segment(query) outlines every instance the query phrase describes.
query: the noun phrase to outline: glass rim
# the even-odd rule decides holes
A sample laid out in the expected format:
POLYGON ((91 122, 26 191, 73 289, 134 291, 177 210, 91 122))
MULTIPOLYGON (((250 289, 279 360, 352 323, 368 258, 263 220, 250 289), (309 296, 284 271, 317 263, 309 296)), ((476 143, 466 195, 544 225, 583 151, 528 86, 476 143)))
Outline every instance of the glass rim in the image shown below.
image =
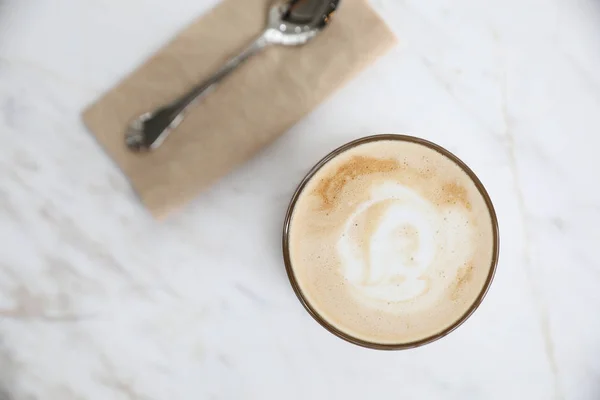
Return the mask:
POLYGON ((346 341, 362 347, 380 350, 403 350, 422 346, 438 340, 454 331, 468 319, 479 307, 488 292, 496 272, 499 256, 499 229, 497 216, 492 202, 486 189, 475 173, 459 158, 448 150, 432 142, 417 137, 398 134, 379 134, 360 138, 347 143, 332 151, 313 166, 301 181, 294 193, 289 204, 284 221, 282 242, 284 262, 289 281, 299 301, 314 320, 331 333, 346 341), (423 145, 447 157, 464 171, 474 183, 485 202, 488 209, 492 225, 493 247, 491 264, 486 280, 473 304, 454 322, 447 327, 434 334, 418 340, 399 343, 379 343, 358 338, 337 328, 326 320, 312 305, 304 295, 296 279, 290 258, 289 239, 291 220, 297 201, 304 188, 322 167, 337 156, 357 146, 367 143, 385 140, 395 140, 423 145))

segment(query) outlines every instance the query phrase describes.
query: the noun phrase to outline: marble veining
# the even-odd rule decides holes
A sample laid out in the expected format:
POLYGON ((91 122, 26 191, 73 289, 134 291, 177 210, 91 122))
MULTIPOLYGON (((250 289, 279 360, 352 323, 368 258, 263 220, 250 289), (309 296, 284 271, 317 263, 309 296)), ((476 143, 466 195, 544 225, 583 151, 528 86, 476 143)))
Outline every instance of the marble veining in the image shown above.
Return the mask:
POLYGON ((595 249, 600 239, 600 156, 600 3, 594 0, 432 0, 370 0, 402 43, 244 167, 219 182, 179 214, 159 224, 138 203, 125 178, 81 125, 79 112, 195 17, 209 9, 218 0, 157 2, 146 0, 115 2, 92 0, 35 1, 2 0, 0 10, 0 400, 322 399, 341 398, 600 400, 600 265, 595 249), (345 142, 371 133, 409 133, 441 144, 466 161, 484 182, 496 206, 501 228, 501 256, 496 279, 483 305, 465 325, 443 340, 413 351, 386 353, 356 348, 327 333, 304 312, 288 284, 280 253, 281 226, 289 198, 304 173, 327 152, 345 142))

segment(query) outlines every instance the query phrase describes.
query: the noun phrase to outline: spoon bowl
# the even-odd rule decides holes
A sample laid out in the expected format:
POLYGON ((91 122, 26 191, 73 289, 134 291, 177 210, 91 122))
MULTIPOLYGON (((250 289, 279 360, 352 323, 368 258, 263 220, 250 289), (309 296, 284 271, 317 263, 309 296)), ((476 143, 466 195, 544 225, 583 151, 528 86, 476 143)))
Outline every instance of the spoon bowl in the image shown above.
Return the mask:
POLYGON ((269 12, 269 17, 267 29, 265 33, 266 38, 270 43, 289 46, 296 46, 305 44, 319 33, 329 22, 338 5, 340 0, 295 0, 291 1, 279 1, 273 4, 269 12))

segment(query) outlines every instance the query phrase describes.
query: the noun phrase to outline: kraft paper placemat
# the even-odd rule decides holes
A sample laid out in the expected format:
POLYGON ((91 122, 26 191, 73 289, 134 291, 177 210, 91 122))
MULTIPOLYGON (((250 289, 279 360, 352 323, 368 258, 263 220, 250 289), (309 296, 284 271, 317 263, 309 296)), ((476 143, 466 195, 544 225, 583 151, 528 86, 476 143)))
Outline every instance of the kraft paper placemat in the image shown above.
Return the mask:
POLYGON ((176 98, 197 83, 209 76, 229 58, 239 52, 264 29, 270 0, 225 0, 185 29, 168 44, 83 113, 84 122, 126 175, 143 202, 155 217, 160 218, 190 201, 203 189, 248 159, 291 127, 336 90, 394 45, 396 39, 385 24, 363 0, 342 0, 332 22, 322 33, 302 47, 271 46, 247 62, 225 80, 187 115, 184 121, 156 151, 139 154, 129 152, 124 143, 124 133, 129 122, 139 115, 176 98))

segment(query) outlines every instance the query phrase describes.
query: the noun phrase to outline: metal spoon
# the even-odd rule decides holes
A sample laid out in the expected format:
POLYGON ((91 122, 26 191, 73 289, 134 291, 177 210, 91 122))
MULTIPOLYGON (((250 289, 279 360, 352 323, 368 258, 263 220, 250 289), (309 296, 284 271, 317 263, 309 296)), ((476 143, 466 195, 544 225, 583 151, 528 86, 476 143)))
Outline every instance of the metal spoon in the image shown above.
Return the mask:
POLYGON ((205 81, 199 84, 178 99, 155 110, 142 114, 130 123, 125 138, 126 145, 133 151, 142 151, 155 149, 160 146, 170 132, 180 124, 189 110, 201 99, 216 88, 217 84, 237 67, 264 48, 273 44, 289 46, 296 46, 304 44, 314 37, 330 22, 331 16, 341 0, 277 0, 270 8, 267 26, 263 33, 239 54, 231 59, 212 76, 205 81))

